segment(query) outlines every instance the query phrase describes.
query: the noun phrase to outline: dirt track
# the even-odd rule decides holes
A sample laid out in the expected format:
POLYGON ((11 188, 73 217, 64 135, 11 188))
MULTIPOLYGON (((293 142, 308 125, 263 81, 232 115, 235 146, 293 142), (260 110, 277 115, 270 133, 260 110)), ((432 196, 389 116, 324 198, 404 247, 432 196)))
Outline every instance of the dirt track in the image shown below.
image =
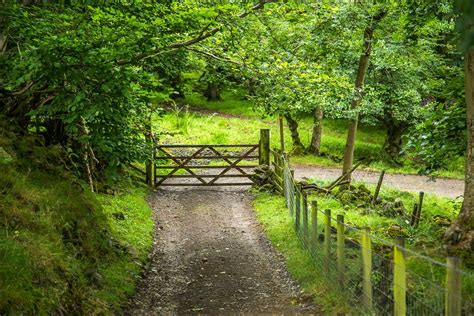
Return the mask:
MULTIPOLYGON (((422 191, 444 197, 455 198, 462 196, 464 189, 464 180, 441 178, 431 178, 426 176, 395 174, 385 174, 383 185, 389 187, 404 191, 417 192, 422 191)), ((297 179, 308 178, 315 178, 321 180, 334 180, 341 175, 341 169, 334 168, 300 165, 291 166, 295 171, 295 176, 297 179)), ((378 172, 362 170, 356 170, 353 175, 354 180, 373 184, 377 183, 380 173, 378 172)))
POLYGON ((318 314, 318 310, 310 303, 311 299, 302 295, 296 283, 290 278, 280 255, 275 251, 257 223, 251 208, 251 195, 242 189, 202 190, 195 188, 186 190, 159 190, 149 199, 154 211, 155 228, 154 239, 154 248, 151 254, 149 267, 138 287, 138 292, 131 300, 126 314, 215 314, 242 313, 253 314, 257 313, 274 314, 318 314))

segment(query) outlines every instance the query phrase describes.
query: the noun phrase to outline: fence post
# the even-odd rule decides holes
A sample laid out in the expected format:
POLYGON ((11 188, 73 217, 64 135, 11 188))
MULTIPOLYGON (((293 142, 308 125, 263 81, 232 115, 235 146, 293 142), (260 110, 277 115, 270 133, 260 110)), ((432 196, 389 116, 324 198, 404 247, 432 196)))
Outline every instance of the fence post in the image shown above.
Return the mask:
POLYGON ((415 226, 417 214, 418 209, 418 205, 416 202, 413 207, 412 215, 410 221, 410 226, 415 226))
POLYGON ((419 193, 419 201, 417 211, 416 217, 415 219, 416 221, 414 226, 418 226, 419 222, 420 222, 422 207, 423 203, 424 193, 425 192, 421 191, 419 193))
POLYGON ((292 169, 290 169, 290 176, 288 180, 289 181, 288 186, 289 190, 290 189, 288 193, 288 201, 290 213, 291 216, 293 216, 295 205, 294 206, 295 194, 294 175, 294 170, 292 169))
POLYGON ((279 158, 279 163, 280 171, 279 169, 280 175, 281 180, 282 178, 282 187, 284 184, 284 154, 282 153, 280 153, 279 158))
POLYGON ((345 288, 344 287, 345 278, 344 273, 344 265, 345 267, 344 258, 344 238, 345 240, 344 233, 344 216, 342 215, 337 215, 337 267, 339 284, 341 289, 345 288))
POLYGON ((393 282, 394 308, 394 315, 399 316, 406 315, 406 273, 405 252, 404 247, 405 243, 403 238, 399 238, 395 240, 394 253, 394 278, 393 282))
POLYGON ((380 192, 381 187, 383 180, 385 172, 385 170, 382 170, 379 178, 375 192, 373 197, 372 204, 373 205, 375 204, 377 199, 380 192))
POLYGON ((303 211, 303 234, 304 238, 303 239, 307 246, 308 236, 308 208, 307 193, 303 191, 302 191, 303 211))
POLYGON ((318 235, 317 222, 317 201, 315 200, 313 200, 311 204, 311 238, 312 246, 315 250, 317 246, 318 235))
POLYGON ((152 187, 153 185, 154 179, 153 175, 154 157, 154 144, 152 134, 152 130, 151 117, 149 117, 145 124, 145 128, 146 130, 145 135, 145 139, 147 144, 152 150, 149 154, 147 159, 145 163, 145 168, 146 182, 148 186, 152 187))
POLYGON ((284 196, 288 207, 288 182, 288 171, 289 165, 288 167, 286 163, 287 159, 287 155, 288 154, 284 153, 282 155, 282 166, 283 182, 284 196))
POLYGON ((280 148, 282 153, 286 152, 285 151, 284 134, 284 130, 283 117, 281 114, 279 117, 279 123, 280 141, 280 148))
POLYGON ((268 129, 261 129, 260 132, 259 153, 259 164, 262 165, 266 165, 270 166, 270 130, 268 129))
POLYGON ((275 174, 278 176, 280 176, 280 172, 279 167, 280 167, 280 163, 279 159, 280 161, 279 153, 277 152, 275 152, 273 156, 274 158, 274 162, 276 167, 275 168, 275 174))
POLYGON ((152 186, 154 189, 156 182, 156 149, 154 146, 152 156, 152 186))
POLYGON ((294 187, 295 185, 295 229, 298 233, 299 232, 300 224, 300 220, 301 202, 301 196, 299 187, 300 186, 295 184, 294 187))
POLYGON ((445 306, 446 314, 448 316, 457 316, 461 315, 462 304, 461 303, 461 259, 456 257, 448 257, 447 260, 446 286, 445 306))
POLYGON ((325 235, 324 242, 325 246, 324 267, 326 274, 329 278, 330 254, 331 256, 331 210, 326 208, 325 213, 325 235))
POLYGON ((371 276, 372 270, 372 248, 370 236, 370 227, 363 227, 362 230, 363 232, 361 238, 362 261, 363 277, 363 299, 364 305, 367 310, 372 311, 373 309, 373 293, 371 276))

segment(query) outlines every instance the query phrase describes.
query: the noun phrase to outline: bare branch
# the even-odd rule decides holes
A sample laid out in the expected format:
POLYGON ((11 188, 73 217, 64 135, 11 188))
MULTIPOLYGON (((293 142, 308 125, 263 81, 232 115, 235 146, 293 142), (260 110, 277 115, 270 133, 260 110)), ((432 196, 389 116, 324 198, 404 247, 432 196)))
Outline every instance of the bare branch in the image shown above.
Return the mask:
POLYGON ((11 95, 20 95, 24 93, 28 90, 33 86, 34 82, 31 81, 25 85, 26 86, 21 89, 22 90, 16 91, 11 93, 11 95))
POLYGON ((49 96, 40 102, 35 108, 39 108, 41 107, 55 98, 55 97, 56 96, 52 95, 50 96, 49 96))

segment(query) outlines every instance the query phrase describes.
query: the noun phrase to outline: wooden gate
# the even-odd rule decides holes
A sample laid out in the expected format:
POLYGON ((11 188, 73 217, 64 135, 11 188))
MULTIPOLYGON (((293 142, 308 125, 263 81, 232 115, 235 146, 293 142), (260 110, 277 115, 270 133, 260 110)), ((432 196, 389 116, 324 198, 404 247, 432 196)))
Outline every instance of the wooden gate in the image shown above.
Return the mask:
POLYGON ((164 144, 155 146, 154 161, 154 186, 218 186, 241 185, 251 185, 254 183, 253 176, 253 170, 263 164, 269 164, 269 129, 261 130, 261 137, 259 144, 236 144, 216 145, 206 144, 192 145, 164 144), (178 182, 170 182, 171 179, 182 179, 178 182))

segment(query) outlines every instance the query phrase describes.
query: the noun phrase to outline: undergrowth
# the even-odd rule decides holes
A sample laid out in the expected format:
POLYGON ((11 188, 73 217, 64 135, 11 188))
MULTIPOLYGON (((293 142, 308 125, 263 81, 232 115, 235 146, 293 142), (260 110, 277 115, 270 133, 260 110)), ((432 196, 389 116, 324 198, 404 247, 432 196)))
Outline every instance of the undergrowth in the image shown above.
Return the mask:
POLYGON ((151 211, 144 199, 148 193, 146 187, 134 189, 132 183, 123 183, 121 188, 112 195, 90 193, 87 185, 65 170, 60 163, 60 148, 42 146, 40 138, 25 136, 21 137, 2 129, 0 139, 4 159, 0 160, 0 314, 107 314, 118 311, 128 296, 133 293, 136 278, 151 246, 151 211))

